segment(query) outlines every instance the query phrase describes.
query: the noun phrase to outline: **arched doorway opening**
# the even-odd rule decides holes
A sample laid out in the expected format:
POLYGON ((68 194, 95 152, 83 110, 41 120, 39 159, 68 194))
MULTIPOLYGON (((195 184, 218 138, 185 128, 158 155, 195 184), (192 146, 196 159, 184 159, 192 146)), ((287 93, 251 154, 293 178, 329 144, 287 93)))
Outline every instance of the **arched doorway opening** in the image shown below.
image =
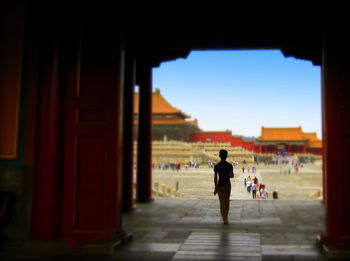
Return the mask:
MULTIPOLYGON (((245 174, 254 175, 252 170, 260 169, 264 166, 275 164, 279 166, 274 179, 286 179, 277 173, 297 173, 301 175, 306 158, 316 159, 318 166, 317 172, 306 171, 315 183, 310 180, 304 183, 301 176, 293 181, 298 187, 298 196, 287 192, 288 197, 282 196, 286 189, 293 190, 293 185, 279 187, 269 183, 271 191, 278 190, 283 199, 307 199, 314 194, 322 195, 322 184, 321 157, 307 152, 305 147, 311 143, 303 133, 321 130, 320 69, 308 62, 285 58, 279 51, 267 50, 265 51, 216 51, 192 52, 187 59, 168 62, 153 70, 153 84, 154 88, 152 100, 153 121, 153 140, 152 166, 153 170, 152 185, 154 195, 174 197, 178 196, 197 197, 195 190, 189 185, 194 183, 201 192, 199 197, 212 198, 212 171, 207 165, 218 160, 218 151, 221 147, 229 150, 229 161, 240 163, 236 168, 237 174, 242 172, 243 161, 245 165, 245 174), (192 129, 192 135, 188 135, 185 141, 177 132, 180 127, 184 133, 191 124, 202 129, 192 129), (266 128, 267 123, 272 127, 288 127, 304 125, 303 128, 266 128), (204 173, 192 173, 193 180, 189 180, 190 172, 197 170, 204 173), (160 177, 161 169, 165 171, 164 176, 160 177), (264 135, 263 139, 259 140, 259 135, 264 135), (200 179, 205 176, 206 183, 200 179), (189 119, 179 118, 184 115, 189 119), (290 165, 293 171, 288 171, 290 165), (305 184, 304 188, 298 184, 305 184), (270 136, 270 141, 265 139, 270 136), (304 112, 308 109, 309 113, 304 112)), ((243 198, 248 196, 240 192, 243 198)), ((238 182, 243 185, 243 180, 238 182)))

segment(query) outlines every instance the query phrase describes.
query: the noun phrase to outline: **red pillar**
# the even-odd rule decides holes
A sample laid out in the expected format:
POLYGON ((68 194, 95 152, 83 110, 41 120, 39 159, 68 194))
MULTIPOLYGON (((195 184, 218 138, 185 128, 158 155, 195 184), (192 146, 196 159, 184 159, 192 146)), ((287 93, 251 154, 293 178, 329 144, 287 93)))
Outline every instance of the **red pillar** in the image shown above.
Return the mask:
POLYGON ((152 135, 152 67, 145 61, 141 60, 137 60, 137 77, 139 88, 139 115, 138 130, 137 175, 137 200, 140 202, 147 202, 152 199, 151 190, 151 178, 152 148, 152 143, 151 139, 152 135))
POLYGON ((346 189, 339 189, 339 181, 343 186, 348 179, 349 175, 350 139, 350 78, 349 74, 350 68, 349 41, 345 33, 347 21, 338 21, 339 17, 334 19, 332 18, 327 20, 323 50, 322 83, 322 99, 324 158, 324 186, 326 209, 326 229, 322 239, 323 243, 327 246, 341 246, 350 248, 350 195, 346 189))
POLYGON ((129 52, 126 52, 125 62, 124 93, 124 136, 123 140, 124 146, 124 153, 123 176, 123 188, 122 186, 123 194, 123 211, 130 211, 133 207, 133 154, 134 126, 134 97, 135 75, 135 59, 133 53, 129 52))
POLYGON ((32 211, 32 238, 35 240, 54 240, 59 238, 61 234, 62 199, 62 194, 63 188, 62 184, 63 180, 62 173, 62 128, 63 105, 62 100, 62 88, 60 88, 58 80, 58 69, 59 63, 58 54, 58 50, 54 43, 54 29, 50 25, 50 18, 46 17, 45 22, 40 24, 44 27, 47 27, 39 45, 39 66, 38 70, 39 100, 38 121, 36 143, 35 160, 34 165, 32 211))

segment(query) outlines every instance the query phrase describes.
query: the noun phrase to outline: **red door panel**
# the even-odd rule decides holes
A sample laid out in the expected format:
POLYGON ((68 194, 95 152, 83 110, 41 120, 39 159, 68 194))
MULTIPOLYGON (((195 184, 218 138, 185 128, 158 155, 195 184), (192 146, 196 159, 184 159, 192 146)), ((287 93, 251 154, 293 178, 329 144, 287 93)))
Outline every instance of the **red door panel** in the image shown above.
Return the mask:
POLYGON ((120 170, 121 158, 121 126, 120 126, 122 94, 121 83, 121 68, 122 57, 118 42, 108 29, 96 27, 96 23, 108 23, 102 20, 98 22, 94 21, 84 21, 82 33, 69 47, 70 53, 66 63, 67 77, 65 150, 64 175, 64 215, 63 219, 64 239, 73 244, 80 244, 100 238, 110 238, 121 229, 120 218, 121 214, 119 181, 121 176, 120 170))

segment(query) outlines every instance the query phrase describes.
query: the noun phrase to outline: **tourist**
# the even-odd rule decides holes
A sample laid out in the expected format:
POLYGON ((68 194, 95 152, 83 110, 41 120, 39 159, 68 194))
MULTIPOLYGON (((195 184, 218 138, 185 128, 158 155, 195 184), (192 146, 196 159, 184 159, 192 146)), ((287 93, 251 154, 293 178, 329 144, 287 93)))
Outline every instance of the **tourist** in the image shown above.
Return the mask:
POLYGON ((267 188, 265 186, 264 190, 266 197, 267 200, 269 197, 269 192, 267 188))
POLYGON ((296 163, 294 170, 295 168, 295 172, 298 173, 299 169, 297 164, 296 163))
POLYGON ((260 194, 258 186, 257 185, 256 195, 256 199, 260 199, 260 194))
POLYGON ((256 197, 256 188, 257 190, 256 184, 253 183, 251 187, 252 195, 253 199, 257 198, 256 197))
POLYGON ((247 192, 250 193, 251 189, 251 187, 252 183, 250 179, 248 179, 247 184, 247 192))
POLYGON ((268 198, 269 194, 268 196, 268 191, 265 186, 265 184, 260 190, 260 198, 263 199, 268 199, 268 198))
POLYGON ((255 184, 259 183, 258 182, 258 178, 255 176, 254 175, 253 182, 255 184))
POLYGON ((245 169, 243 165, 242 168, 242 173, 244 173, 245 169))
POLYGON ((244 187, 248 186, 247 185, 247 180, 248 179, 244 178, 244 187))
POLYGON ((218 194, 219 199, 220 203, 220 210, 223 220, 224 224, 228 224, 228 217, 230 200, 231 186, 230 178, 234 178, 233 167, 230 163, 229 164, 226 160, 228 153, 226 150, 220 150, 219 155, 221 160, 214 168, 214 184, 215 186, 214 195, 218 194))

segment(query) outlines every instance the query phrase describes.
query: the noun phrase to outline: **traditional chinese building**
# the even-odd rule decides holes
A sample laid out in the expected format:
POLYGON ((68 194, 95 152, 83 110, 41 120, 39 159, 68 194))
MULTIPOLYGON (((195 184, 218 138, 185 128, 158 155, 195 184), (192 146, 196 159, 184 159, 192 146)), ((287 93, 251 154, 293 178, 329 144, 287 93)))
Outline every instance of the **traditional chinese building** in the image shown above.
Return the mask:
MULTIPOLYGON (((167 139, 171 140, 190 141, 190 137, 191 133, 195 132, 200 130, 196 119, 190 120, 191 116, 185 113, 173 106, 164 98, 159 89, 156 89, 152 96, 152 140, 160 140, 167 139)), ((139 110, 139 106, 138 102, 139 97, 138 93, 133 94, 135 98, 134 109, 134 124, 137 125, 138 119, 139 110)), ((138 128, 134 128, 136 132, 138 128)), ((134 137, 137 137, 136 133, 135 133, 134 137)))
POLYGON ((253 151, 257 151, 257 147, 255 146, 254 141, 247 141, 241 136, 236 135, 232 135, 232 131, 201 131, 199 132, 193 132, 191 135, 191 141, 196 142, 227 142, 231 143, 232 146, 237 147, 241 147, 248 150, 253 151))
POLYGON ((318 139, 317 136, 316 132, 312 132, 314 133, 304 133, 304 136, 309 139, 309 141, 306 145, 306 152, 307 152, 318 155, 322 155, 322 140, 318 139))
POLYGON ((318 139, 316 133, 304 133, 301 127, 293 128, 270 128, 262 127, 261 136, 256 139, 256 144, 258 147, 258 151, 264 153, 276 153, 280 154, 289 153, 304 153, 308 152, 316 154, 321 155, 322 151, 322 141, 318 139))
POLYGON ((262 153, 277 153, 282 154, 289 153, 310 153, 318 155, 322 155, 322 140, 318 139, 316 133, 304 133, 301 127, 293 128, 270 128, 262 127, 261 136, 254 140, 245 140, 242 136, 232 135, 232 131, 205 131, 195 132, 191 134, 191 141, 198 142, 229 142, 233 146, 241 147, 245 149, 262 153))

